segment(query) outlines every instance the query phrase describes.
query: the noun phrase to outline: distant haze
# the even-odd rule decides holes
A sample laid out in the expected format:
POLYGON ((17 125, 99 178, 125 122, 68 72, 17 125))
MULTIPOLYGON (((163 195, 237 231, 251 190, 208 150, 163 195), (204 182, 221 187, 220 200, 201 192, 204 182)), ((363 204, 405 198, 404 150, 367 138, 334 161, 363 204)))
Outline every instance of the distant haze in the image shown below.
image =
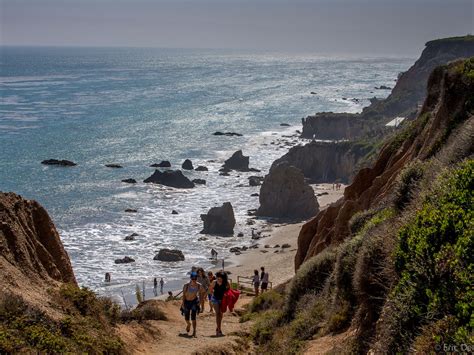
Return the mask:
POLYGON ((472 33, 474 24, 473 0, 245 0, 0 0, 0 42, 4 45, 112 46, 257 49, 290 52, 309 52, 325 54, 404 55, 417 55, 426 41, 437 38, 472 33))

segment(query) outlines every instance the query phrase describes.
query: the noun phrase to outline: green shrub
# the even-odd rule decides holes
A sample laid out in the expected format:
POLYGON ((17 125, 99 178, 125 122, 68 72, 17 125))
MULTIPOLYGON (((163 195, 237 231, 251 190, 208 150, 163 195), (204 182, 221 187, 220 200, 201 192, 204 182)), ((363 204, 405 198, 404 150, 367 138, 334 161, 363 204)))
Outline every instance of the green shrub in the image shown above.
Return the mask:
POLYGON ((389 346, 389 350, 399 350, 403 343, 405 350, 412 340, 411 334, 415 334, 422 325, 451 316, 455 317, 456 327, 449 336, 456 343, 468 342, 473 331, 474 291, 472 287, 474 280, 474 160, 469 160, 447 175, 438 179, 431 194, 427 196, 421 208, 410 222, 399 231, 399 242, 395 255, 395 266, 400 279, 391 296, 391 302, 394 308, 393 327, 398 330, 393 342, 389 346))
POLYGON ((147 320, 168 320, 165 314, 159 307, 156 300, 149 300, 148 301, 144 301, 137 306, 137 307, 132 310, 123 310, 120 315, 120 319, 124 322, 128 322, 134 320, 141 322, 147 320))
POLYGON ((281 311, 277 310, 270 310, 260 314, 256 319, 256 321, 252 328, 250 333, 251 337, 256 344, 262 344, 267 342, 271 340, 274 331, 278 324, 280 320, 282 315, 281 311))
POLYGON ((322 251, 322 252, 303 263, 296 273, 289 285, 289 290, 286 299, 284 309, 284 315, 287 320, 291 320, 294 314, 299 299, 306 293, 312 292, 315 293, 322 290, 326 281, 332 272, 333 270, 336 259, 336 253, 334 249, 329 248, 322 251))
POLYGON ((266 292, 259 294, 259 296, 255 297, 248 307, 248 312, 252 313, 264 311, 272 308, 277 309, 282 306, 284 301, 284 297, 279 293, 275 291, 271 290, 266 292))
POLYGON ((421 162, 416 160, 407 165, 401 172, 398 177, 398 182, 395 191, 395 198, 394 202, 395 206, 398 210, 403 210, 404 207, 412 200, 414 191, 417 186, 419 182, 422 178, 424 173, 424 166, 421 162))
POLYGON ((362 230, 362 229, 369 220, 376 214, 376 210, 365 210, 363 211, 357 212, 353 215, 349 221, 349 228, 351 232, 352 235, 355 235, 362 230))

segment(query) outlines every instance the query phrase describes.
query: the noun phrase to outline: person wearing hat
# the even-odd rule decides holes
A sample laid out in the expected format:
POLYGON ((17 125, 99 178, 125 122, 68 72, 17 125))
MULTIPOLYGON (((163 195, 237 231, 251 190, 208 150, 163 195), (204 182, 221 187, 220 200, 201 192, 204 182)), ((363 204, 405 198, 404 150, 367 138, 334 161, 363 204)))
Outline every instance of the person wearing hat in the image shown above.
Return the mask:
POLYGON ((186 332, 189 333, 191 326, 190 319, 192 322, 193 331, 192 336, 196 337, 196 316, 200 311, 200 299, 205 297, 206 292, 204 288, 197 280, 198 276, 196 272, 192 271, 190 278, 190 282, 186 283, 183 288, 183 295, 181 309, 183 315, 184 315, 186 323, 187 323, 186 332))

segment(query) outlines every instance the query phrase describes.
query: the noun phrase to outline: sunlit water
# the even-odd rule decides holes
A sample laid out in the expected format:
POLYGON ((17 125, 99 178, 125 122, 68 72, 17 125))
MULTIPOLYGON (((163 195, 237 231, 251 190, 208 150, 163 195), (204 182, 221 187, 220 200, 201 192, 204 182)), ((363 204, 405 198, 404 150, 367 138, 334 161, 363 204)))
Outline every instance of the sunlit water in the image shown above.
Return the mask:
POLYGON ((24 48, 2 47, 1 51, 0 152, 0 190, 16 192, 28 198, 36 199, 46 207, 58 228, 73 265, 79 283, 103 293, 131 292, 135 284, 145 280, 149 285, 152 277, 164 277, 169 288, 175 288, 193 264, 210 268, 209 250, 215 248, 221 257, 227 257, 230 246, 250 244, 250 226, 246 226, 247 210, 258 207, 258 197, 250 197, 259 187, 248 187, 248 176, 265 174, 273 161, 287 150, 270 143, 280 136, 293 134, 300 128, 301 118, 319 111, 338 111, 359 112, 372 96, 385 97, 389 92, 373 89, 381 85, 393 86, 398 73, 407 69, 412 62, 411 58, 334 58, 317 56, 201 50, 45 48, 24 48), (148 165, 168 159, 178 169, 185 158, 209 168, 209 172, 186 172, 187 177, 207 179, 207 185, 188 190, 179 190, 141 183, 155 171, 148 165), (233 203, 237 221, 236 232, 244 232, 244 237, 216 238, 198 241, 202 227, 200 214, 226 201, 233 203), (218 170, 225 159, 238 149, 249 155, 251 167, 262 169, 262 173, 232 173, 230 177, 219 176, 218 170), (152 260, 158 250, 163 247, 182 249, 187 260, 177 263, 164 263, 152 260), (43 166, 39 162, 49 158, 68 159, 79 165, 69 168, 43 166), (220 137, 211 135, 218 130, 242 133, 244 137, 220 137), (113 261, 126 255, 136 258, 134 264, 118 265, 113 261), (106 286, 103 282, 104 272, 112 272, 112 286, 106 286), (140 183, 133 185, 121 183, 124 178, 135 178, 140 183), (132 233, 140 234, 135 241, 127 242, 123 238, 132 233), (106 163, 122 164, 124 169, 105 168, 106 163), (138 213, 124 213, 125 208, 137 209, 138 213), (290 123, 291 127, 281 127, 279 123, 290 123), (179 215, 170 214, 174 208, 179 215))

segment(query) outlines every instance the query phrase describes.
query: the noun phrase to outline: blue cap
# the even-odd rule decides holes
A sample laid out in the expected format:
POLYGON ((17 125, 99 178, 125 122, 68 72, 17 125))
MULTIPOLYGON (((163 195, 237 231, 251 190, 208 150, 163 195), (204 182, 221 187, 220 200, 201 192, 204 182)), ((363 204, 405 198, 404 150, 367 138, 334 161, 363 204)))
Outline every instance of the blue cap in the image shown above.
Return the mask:
POLYGON ((198 276, 196 272, 191 272, 190 278, 191 276, 191 278, 196 277, 198 276))

